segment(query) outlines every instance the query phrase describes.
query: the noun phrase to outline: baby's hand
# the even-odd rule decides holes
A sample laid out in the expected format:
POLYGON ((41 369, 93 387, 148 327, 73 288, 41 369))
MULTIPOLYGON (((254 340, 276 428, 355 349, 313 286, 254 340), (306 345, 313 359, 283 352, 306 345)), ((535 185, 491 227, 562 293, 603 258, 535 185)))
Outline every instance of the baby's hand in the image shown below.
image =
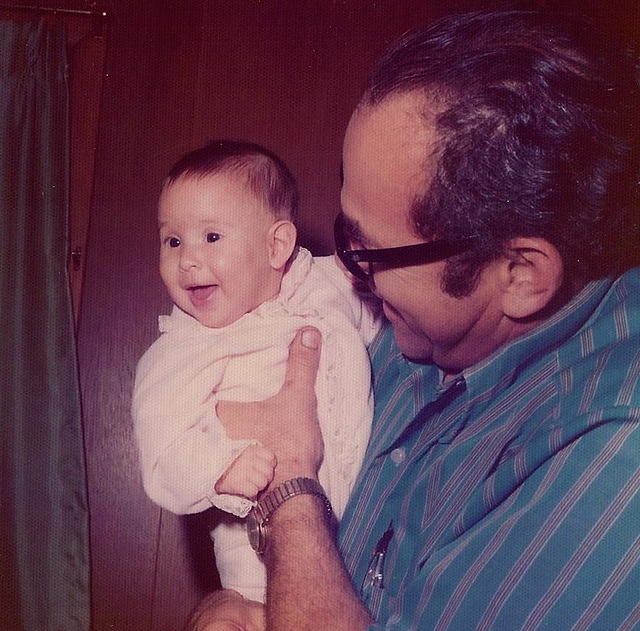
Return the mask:
POLYGON ((250 445, 242 453, 223 473, 215 484, 215 492, 220 493, 239 495, 254 500, 259 492, 268 486, 273 479, 277 462, 275 454, 269 450, 259 445, 250 445))

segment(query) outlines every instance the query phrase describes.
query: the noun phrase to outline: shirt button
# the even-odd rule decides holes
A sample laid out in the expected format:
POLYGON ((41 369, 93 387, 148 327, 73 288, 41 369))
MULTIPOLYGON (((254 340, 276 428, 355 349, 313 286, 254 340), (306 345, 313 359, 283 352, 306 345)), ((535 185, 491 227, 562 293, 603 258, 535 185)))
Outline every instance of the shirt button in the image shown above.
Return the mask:
POLYGON ((391 460, 397 465, 398 465, 405 461, 406 456, 404 448, 395 448, 390 454, 391 460))

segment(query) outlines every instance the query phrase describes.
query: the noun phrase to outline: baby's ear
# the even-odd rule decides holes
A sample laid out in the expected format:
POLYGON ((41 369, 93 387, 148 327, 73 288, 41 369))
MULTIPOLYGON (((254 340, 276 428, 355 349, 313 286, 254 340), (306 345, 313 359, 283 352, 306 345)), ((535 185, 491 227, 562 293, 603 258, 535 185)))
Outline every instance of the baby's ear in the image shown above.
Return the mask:
POLYGON ((267 236, 268 244, 267 242, 270 266, 274 269, 282 269, 286 264, 293 252, 296 245, 297 231, 293 223, 287 220, 280 220, 273 223, 270 228, 267 236))
POLYGON ((533 317, 549 305, 555 298, 563 283, 564 269, 562 258, 555 246, 545 239, 539 238, 522 237, 511 240, 507 247, 509 252, 504 262, 503 312, 511 318, 522 318, 533 317))

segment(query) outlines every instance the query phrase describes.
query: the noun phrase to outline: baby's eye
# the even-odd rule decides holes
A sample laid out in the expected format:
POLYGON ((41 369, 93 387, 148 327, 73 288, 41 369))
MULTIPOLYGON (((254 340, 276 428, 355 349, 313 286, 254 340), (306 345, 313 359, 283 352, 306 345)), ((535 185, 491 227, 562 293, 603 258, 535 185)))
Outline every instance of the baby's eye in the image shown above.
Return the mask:
POLYGON ((206 242, 211 243, 215 242, 220 239, 220 234, 215 232, 208 232, 206 235, 206 242))
POLYGON ((171 248, 175 248, 179 247, 181 243, 179 238, 175 237, 169 237, 165 239, 165 244, 169 246, 171 248))

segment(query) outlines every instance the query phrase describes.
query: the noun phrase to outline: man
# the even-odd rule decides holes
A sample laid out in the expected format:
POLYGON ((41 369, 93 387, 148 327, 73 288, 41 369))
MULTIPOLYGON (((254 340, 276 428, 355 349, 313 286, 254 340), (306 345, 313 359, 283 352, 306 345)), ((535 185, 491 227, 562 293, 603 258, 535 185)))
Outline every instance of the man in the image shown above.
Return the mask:
MULTIPOLYGON (((230 434, 256 436, 279 455, 267 524, 259 523, 268 575, 267 629, 394 629, 447 630, 584 629, 604 631, 640 628, 640 495, 640 269, 633 269, 638 248, 639 96, 632 60, 612 50, 610 43, 584 26, 534 13, 510 12, 449 17, 401 42, 383 58, 349 124, 344 143, 342 207, 336 227, 337 251, 346 267, 380 298, 389 323, 371 347, 377 413, 365 462, 335 543, 321 494, 314 482, 323 450, 314 415, 313 384, 320 342, 315 330, 303 330, 292 345, 288 379, 280 394, 267 402, 221 409, 230 434), (292 490, 285 482, 299 477, 312 480, 292 490)), ((263 609, 227 592, 208 598, 194 618, 194 629, 263 629, 263 609)))

